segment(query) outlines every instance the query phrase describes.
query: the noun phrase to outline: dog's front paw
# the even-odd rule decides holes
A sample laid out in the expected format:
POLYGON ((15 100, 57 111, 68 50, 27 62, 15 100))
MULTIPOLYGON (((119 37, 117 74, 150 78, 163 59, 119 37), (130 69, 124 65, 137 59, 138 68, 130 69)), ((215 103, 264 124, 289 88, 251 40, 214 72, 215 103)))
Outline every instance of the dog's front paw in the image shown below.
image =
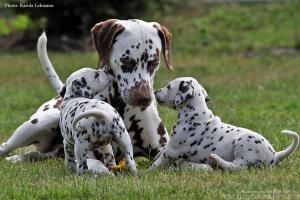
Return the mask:
POLYGON ((13 155, 15 156, 6 157, 6 160, 12 162, 12 163, 16 163, 24 161, 21 155, 13 155))

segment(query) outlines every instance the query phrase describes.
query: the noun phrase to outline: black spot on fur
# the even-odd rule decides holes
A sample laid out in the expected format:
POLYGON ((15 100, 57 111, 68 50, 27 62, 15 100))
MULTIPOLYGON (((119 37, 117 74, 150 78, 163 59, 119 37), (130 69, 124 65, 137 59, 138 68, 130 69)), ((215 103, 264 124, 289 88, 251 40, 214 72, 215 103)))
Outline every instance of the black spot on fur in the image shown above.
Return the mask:
POLYGON ((197 150, 194 151, 194 152, 189 155, 191 156, 195 156, 197 154, 197 150))
POLYGON ((196 144, 197 144, 197 141, 196 140, 189 145, 192 147, 196 144))
POLYGON ((186 93, 188 91, 189 87, 188 86, 184 86, 185 82, 186 81, 181 81, 179 87, 179 89, 178 90, 182 93, 186 93))
POLYGON ((221 141, 224 137, 225 136, 221 136, 218 141, 221 141))

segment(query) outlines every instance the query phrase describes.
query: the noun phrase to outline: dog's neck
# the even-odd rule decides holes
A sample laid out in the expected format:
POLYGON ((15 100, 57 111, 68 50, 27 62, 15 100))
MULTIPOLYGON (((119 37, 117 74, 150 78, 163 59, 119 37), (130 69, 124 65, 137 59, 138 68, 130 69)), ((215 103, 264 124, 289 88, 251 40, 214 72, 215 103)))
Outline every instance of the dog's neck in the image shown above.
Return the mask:
POLYGON ((197 113, 197 121, 205 122, 211 120, 212 116, 213 118, 214 116, 211 110, 208 108, 206 103, 202 96, 198 96, 200 95, 197 93, 193 97, 189 99, 184 103, 178 106, 177 106, 176 110, 179 112, 178 119, 180 120, 185 118, 187 114, 188 115, 193 115, 197 113))

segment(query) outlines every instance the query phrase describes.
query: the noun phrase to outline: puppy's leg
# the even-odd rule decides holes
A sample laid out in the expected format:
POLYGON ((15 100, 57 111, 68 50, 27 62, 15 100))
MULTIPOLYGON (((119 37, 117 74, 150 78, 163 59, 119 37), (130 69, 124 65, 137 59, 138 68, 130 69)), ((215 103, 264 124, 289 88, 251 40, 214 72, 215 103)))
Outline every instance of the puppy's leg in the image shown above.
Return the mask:
POLYGON ((70 144, 64 139, 63 142, 64 146, 65 160, 65 165, 68 170, 71 170, 76 168, 74 152, 74 146, 70 144))
POLYGON ((197 170, 202 171, 212 171, 213 169, 210 165, 206 164, 194 163, 195 162, 182 161, 178 161, 180 162, 176 162, 177 166, 181 168, 185 168, 194 170, 199 171, 197 170))
POLYGON ((75 147, 74 149, 75 153, 75 157, 77 162, 76 167, 77 165, 77 175, 81 175, 86 171, 88 170, 87 161, 86 162, 87 153, 90 147, 88 146, 90 146, 88 142, 78 139, 76 139, 75 143, 75 147))
POLYGON ((243 160, 239 159, 236 159, 231 162, 227 161, 223 159, 219 156, 216 154, 210 154, 209 159, 214 162, 223 169, 226 170, 234 170, 245 169, 245 166, 243 164, 243 160))
POLYGON ((91 158, 87 158, 86 160, 87 162, 88 170, 92 172, 92 173, 101 174, 106 174, 114 176, 115 175, 111 172, 109 170, 101 161, 91 158))
POLYGON ((167 159, 165 151, 166 151, 164 148, 160 155, 150 167, 149 170, 153 170, 158 168, 161 167, 165 166, 168 162, 169 160, 167 159))
POLYGON ((115 166, 116 164, 113 152, 112 145, 110 144, 106 144, 108 145, 104 145, 99 148, 99 150, 103 153, 104 161, 104 165, 107 166, 115 166))
POLYGON ((136 166, 136 164, 133 158, 133 149, 130 137, 128 133, 125 128, 125 132, 120 132, 116 137, 115 135, 114 141, 118 146, 123 154, 124 154, 126 162, 126 168, 130 170, 131 172, 135 172, 137 171, 136 166))
POLYGON ((33 161, 39 161, 47 159, 56 157, 57 155, 57 151, 53 151, 44 153, 38 152, 28 152, 24 154, 11 156, 10 157, 6 157, 6 160, 10 161, 14 163, 20 162, 33 161))

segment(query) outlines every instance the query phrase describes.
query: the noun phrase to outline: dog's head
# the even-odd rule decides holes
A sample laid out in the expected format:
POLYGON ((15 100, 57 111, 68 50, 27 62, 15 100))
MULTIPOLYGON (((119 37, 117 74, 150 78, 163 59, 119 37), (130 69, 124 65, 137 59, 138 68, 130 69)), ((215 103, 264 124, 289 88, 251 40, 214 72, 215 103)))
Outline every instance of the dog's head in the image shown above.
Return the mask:
POLYGON ((163 53, 166 65, 168 69, 172 69, 171 60, 171 35, 167 29, 159 24, 154 22, 145 22, 141 20, 120 20, 112 19, 96 24, 91 31, 94 45, 99 55, 99 68, 108 68, 114 76, 114 80, 118 84, 118 88, 122 98, 125 103, 135 106, 140 106, 144 107, 151 104, 153 95, 153 82, 155 74, 159 67, 161 51, 163 53))
POLYGON ((78 70, 73 73, 67 78, 66 83, 62 90, 60 94, 63 97, 67 95, 69 97, 78 98, 76 97, 94 98, 104 100, 108 97, 108 90, 113 78, 112 77, 109 73, 104 70, 97 70, 90 68, 83 68, 79 70, 78 70))
POLYGON ((166 86, 156 91, 155 94, 156 100, 161 104, 171 108, 175 108, 180 105, 184 104, 186 102, 190 99, 194 98, 194 96, 199 96, 202 101, 204 102, 209 100, 208 94, 207 93, 205 89, 200 85, 196 79, 189 77, 181 77, 169 82, 166 86))

